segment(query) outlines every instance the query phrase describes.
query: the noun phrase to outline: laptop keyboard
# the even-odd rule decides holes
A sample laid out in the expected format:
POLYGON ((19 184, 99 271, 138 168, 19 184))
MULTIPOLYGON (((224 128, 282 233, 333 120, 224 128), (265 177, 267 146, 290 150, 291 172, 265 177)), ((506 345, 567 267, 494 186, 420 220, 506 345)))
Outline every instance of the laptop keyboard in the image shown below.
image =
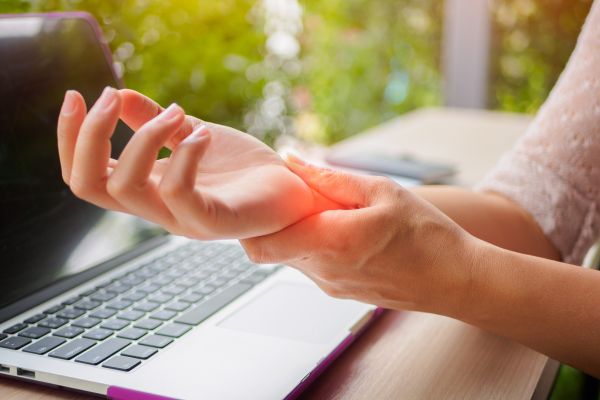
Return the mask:
POLYGON ((193 242, 177 248, 118 277, 104 282, 92 289, 86 291, 6 329, 0 335, 0 347, 50 357, 123 371, 130 371, 159 352, 263 280, 277 268, 254 265, 249 261, 239 246, 216 243, 193 242))

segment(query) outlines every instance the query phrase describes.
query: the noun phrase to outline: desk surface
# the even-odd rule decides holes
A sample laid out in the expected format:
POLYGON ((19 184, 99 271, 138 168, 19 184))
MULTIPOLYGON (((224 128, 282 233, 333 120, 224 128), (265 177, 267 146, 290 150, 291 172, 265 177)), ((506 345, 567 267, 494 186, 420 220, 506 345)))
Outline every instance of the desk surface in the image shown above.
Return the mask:
MULTIPOLYGON (((301 398, 306 399, 384 399, 391 398, 530 399, 548 358, 525 347, 450 318, 417 312, 387 312, 316 381, 301 398)), ((428 109, 407 114, 335 146, 333 150, 350 152, 371 150, 391 154, 409 153, 423 158, 453 163, 459 170, 457 184, 470 185, 478 181, 495 163, 503 152, 509 149, 530 122, 530 118, 518 115, 464 110, 428 109)), ((91 396, 18 382, 2 378, 0 382, 0 398, 13 400, 22 399, 87 399, 91 396)))

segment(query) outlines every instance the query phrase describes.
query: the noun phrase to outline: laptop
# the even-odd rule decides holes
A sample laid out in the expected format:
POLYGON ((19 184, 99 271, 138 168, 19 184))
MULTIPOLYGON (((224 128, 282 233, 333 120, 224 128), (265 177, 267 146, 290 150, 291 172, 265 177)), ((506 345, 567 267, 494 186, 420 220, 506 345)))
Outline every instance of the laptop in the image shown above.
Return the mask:
MULTIPOLYGON (((61 178, 56 146, 56 119, 66 89, 78 89, 91 106, 106 85, 120 86, 106 45, 92 16, 82 13, 0 15, 0 221, 0 375, 32 382, 59 386, 119 399, 276 399, 296 397, 379 313, 375 306, 327 297, 303 274, 282 265, 252 265, 236 241, 199 242, 171 235, 154 225, 134 217, 97 208, 74 197, 61 178)), ((117 156, 131 133, 125 125, 120 124, 113 139, 113 156, 117 156)))

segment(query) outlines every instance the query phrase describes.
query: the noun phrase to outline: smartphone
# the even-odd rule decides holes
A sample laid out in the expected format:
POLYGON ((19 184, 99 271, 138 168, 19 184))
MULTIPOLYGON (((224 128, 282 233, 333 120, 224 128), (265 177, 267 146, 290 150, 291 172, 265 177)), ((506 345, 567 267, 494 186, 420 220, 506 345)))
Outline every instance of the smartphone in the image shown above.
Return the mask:
POLYGON ((425 161, 404 155, 395 157, 394 156, 377 154, 355 154, 351 155, 337 154, 332 154, 325 156, 325 161, 333 166, 363 170, 373 173, 378 173, 405 177, 417 180, 424 184, 443 183, 456 174, 455 168, 450 165, 425 161))

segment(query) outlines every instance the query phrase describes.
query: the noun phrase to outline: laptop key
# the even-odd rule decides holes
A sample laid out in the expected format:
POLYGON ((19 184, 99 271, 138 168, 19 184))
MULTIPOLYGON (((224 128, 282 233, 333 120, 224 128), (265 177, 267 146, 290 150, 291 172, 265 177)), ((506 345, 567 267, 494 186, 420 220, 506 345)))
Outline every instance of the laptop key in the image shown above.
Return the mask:
POLYGON ((56 314, 57 316, 58 317, 66 319, 75 319, 81 316, 86 312, 84 311, 79 309, 69 308, 68 309, 64 309, 56 314))
POLYGON ((54 317, 49 317, 39 323, 38 326, 54 329, 58 328, 68 323, 68 320, 62 318, 54 317))
POLYGON ((158 335, 167 336, 177 338, 188 332, 191 328, 190 326, 176 323, 171 323, 154 332, 158 335))
POLYGON ((58 336, 66 338, 72 338, 84 332, 84 329, 77 327, 72 326, 68 326, 58 330, 53 333, 54 336, 58 336))
POLYGON ((102 291, 103 292, 98 292, 91 296, 91 299, 97 301, 101 302, 105 302, 111 300, 117 296, 115 293, 102 291))
POLYGON ((56 305, 54 306, 49 308, 43 311, 44 314, 54 314, 59 311, 63 309, 65 307, 62 305, 56 305))
POLYGON ((111 356, 115 354, 123 349, 128 346, 131 342, 127 340, 115 338, 113 338, 96 346, 75 359, 76 362, 79 362, 92 365, 96 365, 102 362, 111 356))
POLYGON ((71 305, 79 301, 80 297, 78 296, 74 296, 62 302, 62 305, 71 305))
POLYGON ((72 322, 72 325, 83 328, 90 328, 100 323, 101 321, 102 320, 96 318, 90 317, 84 317, 72 322))
POLYGON ((100 327, 103 328, 113 330, 115 331, 120 330, 129 325, 129 322, 125 320, 121 320, 116 319, 108 321, 107 321, 103 323, 100 327))
POLYGON ((166 309, 179 312, 183 311, 190 307, 190 304, 183 302, 175 301, 165 306, 166 309))
POLYGON ((88 311, 92 310, 100 306, 101 302, 94 300, 87 299, 83 299, 73 305, 76 308, 88 311))
POLYGON ((112 309, 108 309, 104 308, 106 309, 101 309, 97 310, 90 314, 90 316, 95 318, 106 319, 111 317, 117 313, 117 311, 112 309))
POLYGON ((136 322, 134 325, 134 327, 148 330, 152 330, 162 325, 162 322, 158 320, 154 319, 144 319, 144 320, 136 322))
POLYGON ((245 283, 237 283, 225 289, 211 298, 199 304, 192 309, 179 316, 174 321, 190 325, 197 325, 214 314, 215 313, 253 287, 252 285, 245 283))
POLYGON ((126 320, 131 321, 136 321, 142 317, 145 313, 140 311, 132 310, 128 310, 130 311, 121 312, 121 313, 117 315, 117 318, 126 320))
POLYGON ((164 276, 164 275, 156 278, 151 282, 160 286, 164 286, 169 284, 175 279, 173 278, 168 276, 164 276))
POLYGON ((93 294, 98 290, 94 288, 92 288, 80 293, 80 296, 89 296, 93 294))
POLYGON ((14 350, 16 350, 30 343, 31 343, 31 339, 18 336, 12 336, 0 341, 0 348, 4 348, 14 350))
POLYGON ((173 342, 173 339, 169 337, 156 335, 151 335, 146 337, 139 342, 139 344, 144 345, 150 346, 158 348, 163 348, 173 342))
POLYGON ((187 276, 183 278, 178 280, 175 284, 178 286, 183 286, 184 288, 188 289, 199 284, 200 281, 201 280, 193 277, 187 277, 187 276))
POLYGON ((171 300, 173 297, 174 296, 163 293, 158 293, 160 294, 156 294, 149 297, 148 298, 149 301, 157 303, 165 303, 171 300))
POLYGON ((113 292, 119 294, 121 294, 127 292, 132 287, 129 285, 123 284, 119 282, 115 282, 105 288, 106 291, 113 292))
POLYGON ((42 337, 49 333, 51 330, 47 328, 41 327, 32 326, 24 330, 19 333, 19 336, 21 336, 33 339, 37 339, 42 337))
POLYGON ((83 336, 85 338, 102 341, 113 334, 112 330, 100 328, 96 328, 85 333, 83 336))
POLYGON ((18 323, 4 330, 3 333, 9 334, 13 334, 18 332, 26 328, 28 325, 24 323, 18 323))
POLYGON ((42 339, 24 348, 23 351, 26 352, 41 355, 46 353, 63 344, 66 340, 62 338, 50 336, 42 339))
POLYGON ((210 294, 216 290, 216 287, 207 284, 201 287, 194 289, 193 292, 202 295, 206 295, 210 294))
POLYGON ((140 345, 134 345, 124 350, 120 355, 141 359, 147 359, 156 354, 158 350, 152 347, 140 345))
POLYGON ((134 328, 128 328, 118 333, 117 336, 123 338, 127 339, 136 340, 142 337, 147 334, 147 331, 142 329, 134 328))
POLYGON ((170 320, 172 318, 177 314, 176 312, 169 310, 160 310, 150 315, 150 318, 157 319, 164 321, 170 320))
POLYGON ((145 303, 138 304, 133 307, 134 310, 137 310, 145 312, 149 312, 153 311, 157 308, 159 307, 159 303, 151 302, 143 302, 145 303))
POLYGON ((58 358, 68 360, 80 354, 90 348, 96 344, 96 342, 92 340, 83 338, 79 338, 72 341, 53 351, 48 355, 51 357, 58 358))
POLYGON ((107 280, 109 281, 105 281, 96 286, 96 289, 103 289, 107 287, 112 284, 113 281, 111 280, 107 280))
POLYGON ((189 294, 188 294, 179 298, 179 300, 184 302, 191 303, 195 303, 202 299, 204 296, 200 294, 196 293, 191 293, 189 294))
POLYGON ((34 324, 40 321, 46 317, 46 315, 42 313, 40 313, 28 318, 24 322, 28 324, 34 324))
POLYGON ((144 292, 149 294, 155 292, 161 288, 161 286, 153 283, 148 283, 138 288, 137 289, 144 292))
POLYGON ((123 297, 124 300, 128 300, 134 302, 136 302, 142 299, 148 295, 144 292, 140 291, 136 291, 134 292, 133 292, 124 296, 123 297))
POLYGON ((8 335, 0 333, 0 340, 4 340, 8 335))
POLYGON ((128 307, 132 304, 132 302, 127 300, 117 300, 119 301, 114 301, 108 304, 107 305, 108 308, 112 308, 118 310, 122 310, 128 307))
POLYGON ((164 289, 163 288, 163 293, 170 295, 178 295, 182 293, 186 290, 186 288, 182 286, 172 285, 168 287, 164 289))
POLYGON ((112 358, 103 364, 102 365, 103 367, 108 368, 124 371, 130 371, 142 362, 138 359, 122 356, 117 356, 112 358))
POLYGON ((210 282, 211 285, 218 287, 220 287, 228 283, 228 280, 220 277, 217 277, 210 282))
POLYGON ((138 285, 144 281, 144 279, 134 274, 130 274, 120 280, 120 282, 129 285, 134 286, 138 285))

